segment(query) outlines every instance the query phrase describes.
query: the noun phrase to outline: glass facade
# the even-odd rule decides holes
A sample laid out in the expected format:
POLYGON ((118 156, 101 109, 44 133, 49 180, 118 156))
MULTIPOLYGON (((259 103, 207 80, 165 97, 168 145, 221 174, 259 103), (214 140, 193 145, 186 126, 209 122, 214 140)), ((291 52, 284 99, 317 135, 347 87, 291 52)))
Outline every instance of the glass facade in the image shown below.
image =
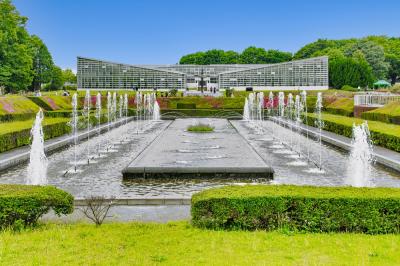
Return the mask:
POLYGON ((194 85, 199 84, 200 79, 205 81, 207 85, 224 89, 230 88, 243 89, 250 87, 257 89, 328 89, 328 56, 307 59, 276 64, 254 65, 129 65, 86 58, 78 57, 77 64, 78 89, 102 89, 106 90, 121 89, 130 89, 134 88, 143 89, 177 89, 182 90, 194 85))

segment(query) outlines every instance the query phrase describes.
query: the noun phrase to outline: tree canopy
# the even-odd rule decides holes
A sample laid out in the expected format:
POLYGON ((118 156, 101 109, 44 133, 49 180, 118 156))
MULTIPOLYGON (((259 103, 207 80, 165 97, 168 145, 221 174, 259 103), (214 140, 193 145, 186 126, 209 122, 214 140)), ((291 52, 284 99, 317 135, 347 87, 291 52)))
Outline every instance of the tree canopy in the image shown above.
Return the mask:
POLYGON ((20 90, 33 89, 40 89, 42 83, 49 83, 54 75, 53 71, 57 71, 54 65, 52 57, 43 41, 38 36, 30 35, 26 29, 27 18, 20 15, 10 0, 0 0, 0 87, 4 87, 6 92, 15 92, 20 90))

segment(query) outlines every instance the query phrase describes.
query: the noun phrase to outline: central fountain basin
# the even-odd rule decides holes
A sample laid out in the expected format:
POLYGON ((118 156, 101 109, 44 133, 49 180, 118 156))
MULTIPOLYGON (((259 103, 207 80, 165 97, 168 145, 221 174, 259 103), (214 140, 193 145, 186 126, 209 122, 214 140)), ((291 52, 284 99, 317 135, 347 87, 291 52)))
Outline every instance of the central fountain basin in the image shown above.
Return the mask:
POLYGON ((274 171, 235 129, 231 125, 226 119, 196 119, 196 121, 189 119, 177 119, 137 157, 122 171, 124 179, 135 178, 237 178, 254 178, 272 179, 274 171), (195 133, 187 132, 186 129, 189 125, 198 122, 210 124, 215 127, 214 132, 206 133, 195 133))

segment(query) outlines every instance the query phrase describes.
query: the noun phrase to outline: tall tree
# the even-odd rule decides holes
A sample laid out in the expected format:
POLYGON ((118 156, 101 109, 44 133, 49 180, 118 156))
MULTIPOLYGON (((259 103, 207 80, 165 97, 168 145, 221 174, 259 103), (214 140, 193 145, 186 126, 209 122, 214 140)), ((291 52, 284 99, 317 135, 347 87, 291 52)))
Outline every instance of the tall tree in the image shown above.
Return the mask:
POLYGON ((383 79, 387 76, 389 68, 389 63, 385 61, 385 56, 383 47, 371 41, 365 40, 360 40, 344 52, 349 56, 352 56, 358 51, 364 55, 365 59, 369 64, 372 68, 375 77, 379 79, 383 79))
POLYGON ((63 76, 63 72, 60 67, 54 66, 51 72, 51 79, 49 87, 50 90, 56 90, 61 89, 65 81, 64 82, 63 76))
POLYGON ((30 53, 31 51, 29 45, 30 37, 25 28, 27 20, 27 18, 20 15, 16 9, 12 4, 10 0, 0 0, 0 87, 5 88, 6 92, 11 92, 25 89, 32 83, 32 58, 30 53))
POLYGON ((265 62, 267 57, 267 53, 265 49, 263 48, 258 48, 254 46, 250 46, 243 51, 240 56, 240 62, 243 64, 261 64, 265 62))
POLYGON ((54 67, 54 65, 52 57, 46 46, 40 38, 34 35, 31 38, 31 46, 33 62, 32 67, 34 75, 32 86, 34 90, 39 90, 42 84, 50 82, 52 78, 54 67))
POLYGON ((365 60, 358 60, 351 58, 344 57, 342 58, 337 58, 329 61, 329 78, 330 86, 339 89, 345 85, 349 85, 353 87, 363 87, 372 86, 374 79, 372 69, 369 65, 365 60))
POLYGON ((74 72, 70 69, 64 69, 63 71, 62 69, 62 74, 64 82, 75 83, 77 82, 77 78, 74 72))

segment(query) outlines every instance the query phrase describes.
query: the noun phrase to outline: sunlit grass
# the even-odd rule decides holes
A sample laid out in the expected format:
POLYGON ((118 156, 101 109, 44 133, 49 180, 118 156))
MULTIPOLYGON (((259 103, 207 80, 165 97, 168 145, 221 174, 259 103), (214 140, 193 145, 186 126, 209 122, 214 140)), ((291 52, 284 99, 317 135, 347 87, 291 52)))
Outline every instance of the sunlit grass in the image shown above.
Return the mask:
POLYGON ((188 131, 193 132, 205 133, 214 131, 214 127, 208 124, 199 123, 197 124, 188 126, 187 129, 188 131))
POLYGON ((18 233, 7 231, 0 234, 0 264, 7 265, 155 265, 159 264, 168 265, 400 265, 400 235, 325 234, 305 234, 285 232, 270 232, 258 231, 254 232, 236 231, 213 231, 194 228, 187 222, 165 224, 139 223, 125 223, 105 224, 100 227, 86 224, 74 224, 60 225, 50 224, 37 229, 18 233))

